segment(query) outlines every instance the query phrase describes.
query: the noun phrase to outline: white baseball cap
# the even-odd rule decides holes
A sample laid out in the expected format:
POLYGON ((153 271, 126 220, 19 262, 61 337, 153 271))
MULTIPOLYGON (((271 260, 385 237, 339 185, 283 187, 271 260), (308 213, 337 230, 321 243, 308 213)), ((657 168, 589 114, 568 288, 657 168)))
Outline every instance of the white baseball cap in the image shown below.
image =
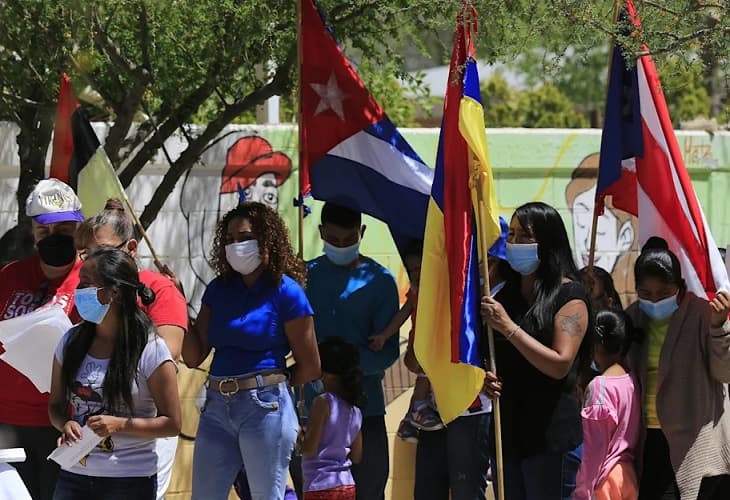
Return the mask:
POLYGON ((57 179, 51 178, 42 180, 37 184, 26 200, 26 215, 31 216, 35 222, 42 224, 48 224, 71 221, 78 222, 84 221, 84 217, 81 211, 81 203, 78 197, 71 187, 57 179))

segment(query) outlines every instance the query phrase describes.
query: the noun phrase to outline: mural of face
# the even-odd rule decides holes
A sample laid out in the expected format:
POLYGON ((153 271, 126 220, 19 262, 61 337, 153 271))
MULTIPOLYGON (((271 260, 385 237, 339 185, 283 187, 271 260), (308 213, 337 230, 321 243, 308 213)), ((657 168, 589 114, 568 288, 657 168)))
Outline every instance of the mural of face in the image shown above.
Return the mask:
POLYGON ((243 190, 247 200, 260 202, 268 205, 272 208, 278 210, 278 185, 276 175, 272 172, 266 172, 254 179, 250 185, 243 190))
MULTIPOLYGON (((625 220, 622 224, 612 209, 606 208, 603 215, 598 217, 596 244, 595 265, 612 272, 619 256, 631 249, 635 234, 630 220, 625 220)), ((588 190, 581 192, 576 196, 572 206, 575 257, 578 267, 583 267, 587 265, 589 260, 590 244, 594 203, 596 190, 595 186, 588 190)))

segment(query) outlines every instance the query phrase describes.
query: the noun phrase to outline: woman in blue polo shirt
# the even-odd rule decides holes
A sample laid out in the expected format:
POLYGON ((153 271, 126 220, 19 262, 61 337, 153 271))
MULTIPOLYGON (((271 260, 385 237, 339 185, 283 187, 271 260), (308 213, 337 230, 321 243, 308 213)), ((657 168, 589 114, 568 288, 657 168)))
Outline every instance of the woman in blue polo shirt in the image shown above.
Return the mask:
POLYGON ((293 253, 285 224, 276 212, 262 203, 245 202, 226 214, 217 226, 212 252, 212 265, 218 275, 206 288, 199 314, 183 342, 183 357, 188 367, 197 367, 215 349, 210 371, 206 404, 202 411, 194 453, 192 499, 226 500, 237 473, 245 462, 253 500, 271 500, 284 498, 288 465, 298 432, 298 423, 288 384, 299 385, 320 377, 320 365, 313 324, 312 310, 302 287, 305 279, 304 265, 293 253), (291 350, 296 363, 288 378, 285 357, 291 350))

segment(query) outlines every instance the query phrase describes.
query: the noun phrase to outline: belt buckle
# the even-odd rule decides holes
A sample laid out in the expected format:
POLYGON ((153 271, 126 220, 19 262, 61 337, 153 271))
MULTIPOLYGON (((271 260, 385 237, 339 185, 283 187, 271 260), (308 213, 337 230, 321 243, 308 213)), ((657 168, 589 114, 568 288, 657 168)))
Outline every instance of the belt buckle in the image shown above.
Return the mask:
POLYGON ((230 397, 236 394, 240 389, 238 379, 232 378, 227 378, 219 381, 219 391, 223 396, 230 397), (235 389, 228 391, 224 390, 224 384, 231 383, 235 384, 235 389))

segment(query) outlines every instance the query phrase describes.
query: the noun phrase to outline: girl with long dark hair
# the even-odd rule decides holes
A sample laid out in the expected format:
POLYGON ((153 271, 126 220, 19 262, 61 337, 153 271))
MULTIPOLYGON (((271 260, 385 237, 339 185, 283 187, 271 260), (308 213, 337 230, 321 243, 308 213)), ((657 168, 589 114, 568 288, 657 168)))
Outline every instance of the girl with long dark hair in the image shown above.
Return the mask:
MULTIPOLYGON (((155 294, 155 300, 151 302, 138 300, 140 307, 153 323, 159 336, 163 339, 175 360, 180 358, 184 333, 188 325, 188 311, 187 304, 175 276, 165 267, 165 275, 148 269, 139 272, 139 281, 155 294)), ((76 231, 75 240, 76 246, 82 259, 91 254, 98 248, 117 248, 135 258, 138 248, 138 242, 135 237, 135 224, 131 215, 121 200, 109 199, 101 212, 83 222, 76 231)), ((157 499, 162 500, 170 483, 178 440, 176 436, 158 439, 156 443, 156 452, 158 459, 157 482, 157 499)))
POLYGON ((146 304, 154 300, 154 295, 140 282, 136 265, 130 256, 118 249, 102 248, 90 255, 81 267, 79 285, 75 292, 76 306, 83 321, 65 334, 56 349, 49 406, 49 415, 52 423, 62 434, 58 445, 72 445, 81 438, 82 427, 86 426, 103 439, 98 446, 79 462, 61 471, 54 495, 54 500, 113 499, 137 498, 153 500, 156 496, 157 457, 155 451, 155 438, 178 435, 181 424, 181 418, 176 379, 176 368, 167 347, 137 303, 138 295, 146 304))
POLYGON ((633 346, 627 359, 640 384, 641 392, 643 444, 636 455, 641 475, 639 497, 643 500, 710 500, 728 499, 730 494, 730 405, 726 393, 726 385, 730 380, 730 323, 727 318, 730 307, 730 295, 725 291, 718 292, 710 303, 687 290, 679 261, 662 238, 653 237, 648 240, 635 264, 635 283, 639 300, 628 308, 627 312, 635 325, 643 332, 642 342, 633 346))
POLYGON ((501 397, 505 484, 506 497, 512 499, 569 499, 572 493, 579 464, 579 450, 582 440, 580 408, 576 393, 576 381, 580 367, 588 367, 590 347, 584 339, 590 323, 589 296, 579 279, 563 221, 555 209, 541 202, 531 202, 518 208, 511 219, 506 254, 512 272, 507 274, 505 287, 500 293, 500 302, 489 296, 483 297, 481 309, 483 320, 501 335, 495 346, 499 380, 492 371, 487 373, 485 388, 491 398, 501 397))
POLYGON ((330 337, 320 342, 319 348, 322 370, 322 380, 325 392, 314 399, 306 431, 301 442, 303 480, 304 478, 304 500, 355 500, 355 484, 350 469, 351 464, 359 462, 362 454, 362 436, 360 431, 362 423, 361 409, 365 404, 362 381, 362 372, 359 365, 359 352, 355 346, 337 337, 330 337))

